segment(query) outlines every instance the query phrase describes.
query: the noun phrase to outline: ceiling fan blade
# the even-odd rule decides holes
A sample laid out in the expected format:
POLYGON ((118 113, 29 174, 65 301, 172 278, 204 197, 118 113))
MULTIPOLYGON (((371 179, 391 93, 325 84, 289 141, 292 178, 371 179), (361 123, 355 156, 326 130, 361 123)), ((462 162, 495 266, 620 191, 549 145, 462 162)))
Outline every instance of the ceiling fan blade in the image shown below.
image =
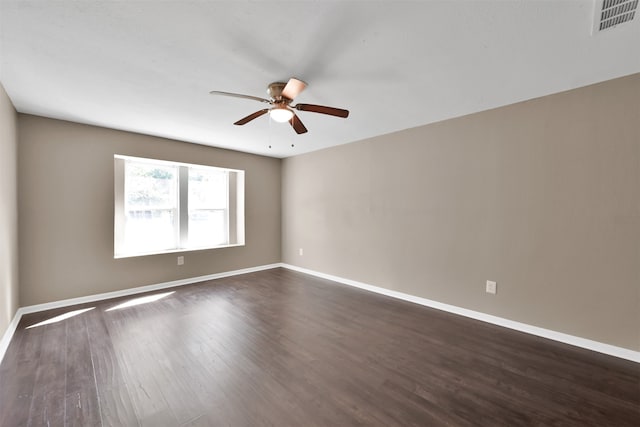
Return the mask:
POLYGON ((291 100, 295 99, 306 87, 306 83, 302 81, 295 78, 290 78, 288 82, 283 89, 281 93, 282 96, 291 100))
POLYGON ((297 134, 300 134, 305 133, 308 131, 297 115, 294 114, 292 117, 289 121, 289 122, 297 134))
POLYGON ((329 115, 343 118, 347 118, 349 114, 348 110, 324 106, 309 104, 298 104, 292 107, 298 110, 303 111, 307 111, 325 114, 329 115))
POLYGON ((264 98, 262 98, 248 95, 232 93, 219 91, 210 91, 209 93, 213 95, 217 95, 234 97, 239 98, 249 99, 270 104, 273 102, 269 100, 264 98))
POLYGON ((247 116, 241 119, 234 123, 234 125, 243 125, 265 114, 270 110, 268 109, 262 109, 247 116))

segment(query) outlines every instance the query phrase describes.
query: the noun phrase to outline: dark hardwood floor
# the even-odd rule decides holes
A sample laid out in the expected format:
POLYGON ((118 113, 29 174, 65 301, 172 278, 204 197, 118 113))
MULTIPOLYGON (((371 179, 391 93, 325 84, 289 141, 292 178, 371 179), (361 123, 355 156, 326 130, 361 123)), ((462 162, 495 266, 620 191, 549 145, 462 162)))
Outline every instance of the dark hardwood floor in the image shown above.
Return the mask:
POLYGON ((275 269, 176 288, 174 293, 154 302, 110 311, 106 310, 140 295, 23 316, 0 368, 0 426, 415 426, 640 426, 640 364, 626 361, 345 286, 284 269, 275 269), (30 325, 81 308, 96 308, 59 322, 27 329, 30 325))

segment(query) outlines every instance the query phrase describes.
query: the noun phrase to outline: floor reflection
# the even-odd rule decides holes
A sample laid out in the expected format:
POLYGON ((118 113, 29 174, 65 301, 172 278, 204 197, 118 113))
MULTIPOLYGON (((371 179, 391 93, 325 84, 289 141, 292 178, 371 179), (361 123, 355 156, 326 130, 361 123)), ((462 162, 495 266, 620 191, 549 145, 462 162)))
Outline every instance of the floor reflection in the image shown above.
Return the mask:
POLYGON ((94 309, 96 307, 92 307, 83 309, 71 311, 54 317, 30 326, 25 329, 28 329, 58 322, 75 316, 94 309))
POLYGON ((139 305, 154 302, 166 297, 174 293, 174 291, 164 293, 151 295, 132 299, 120 304, 110 308, 104 311, 109 311, 121 309, 139 305))

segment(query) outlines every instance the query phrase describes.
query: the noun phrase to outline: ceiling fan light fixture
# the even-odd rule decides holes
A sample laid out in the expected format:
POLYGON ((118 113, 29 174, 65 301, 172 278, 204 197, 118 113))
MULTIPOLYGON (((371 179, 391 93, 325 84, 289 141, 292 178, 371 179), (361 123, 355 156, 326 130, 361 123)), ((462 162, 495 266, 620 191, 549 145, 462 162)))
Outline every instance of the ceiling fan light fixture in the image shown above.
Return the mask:
POLYGON ((292 118, 294 114, 291 110, 284 106, 280 107, 275 107, 270 110, 270 116, 274 121, 282 123, 287 122, 292 118))

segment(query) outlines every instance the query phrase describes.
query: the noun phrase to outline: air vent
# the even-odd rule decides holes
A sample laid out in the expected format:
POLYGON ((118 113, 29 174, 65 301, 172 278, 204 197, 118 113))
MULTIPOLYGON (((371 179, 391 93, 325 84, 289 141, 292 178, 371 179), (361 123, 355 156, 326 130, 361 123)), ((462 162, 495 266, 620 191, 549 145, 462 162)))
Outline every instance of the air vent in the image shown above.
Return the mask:
POLYGON ((640 0, 597 0, 595 6, 593 34, 601 31, 613 28, 620 24, 632 21, 635 16, 639 1, 640 0))

